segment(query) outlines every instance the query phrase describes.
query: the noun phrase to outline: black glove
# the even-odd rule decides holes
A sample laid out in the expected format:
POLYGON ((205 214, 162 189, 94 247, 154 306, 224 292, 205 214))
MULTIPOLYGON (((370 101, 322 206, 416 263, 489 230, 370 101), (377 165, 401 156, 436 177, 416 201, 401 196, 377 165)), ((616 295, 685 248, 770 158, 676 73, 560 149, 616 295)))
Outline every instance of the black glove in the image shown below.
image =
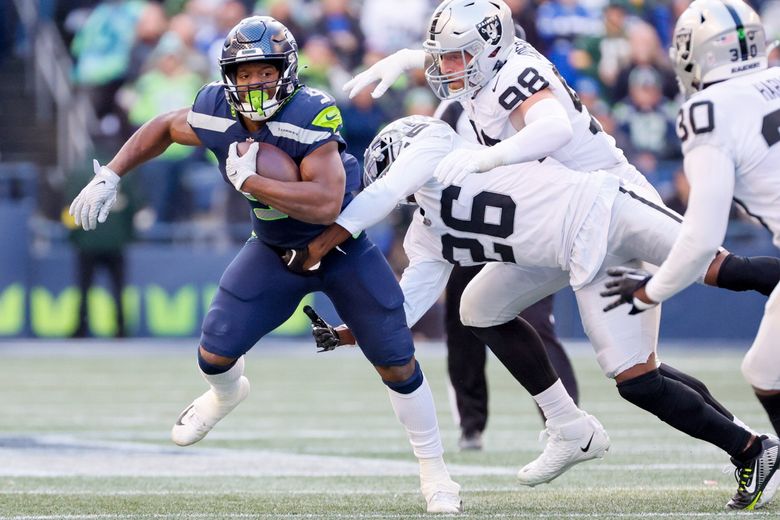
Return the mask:
POLYGON ((624 304, 630 304, 632 307, 628 314, 634 315, 644 311, 656 305, 657 304, 648 304, 635 299, 634 294, 637 290, 645 286, 651 278, 651 274, 643 270, 624 267, 615 267, 607 270, 607 274, 614 277, 605 283, 606 290, 600 293, 601 297, 619 296, 603 309, 604 313, 624 304), (636 305, 639 301, 639 307, 636 305))
POLYGON ((308 316, 312 323, 312 334, 315 340, 317 352, 324 352, 333 350, 340 345, 340 339, 337 331, 320 317, 312 307, 305 305, 302 311, 308 316))
POLYGON ((282 256, 282 260, 287 268, 291 271, 297 274, 304 274, 310 271, 304 270, 303 266, 309 255, 307 246, 302 248, 294 249, 287 249, 282 256))

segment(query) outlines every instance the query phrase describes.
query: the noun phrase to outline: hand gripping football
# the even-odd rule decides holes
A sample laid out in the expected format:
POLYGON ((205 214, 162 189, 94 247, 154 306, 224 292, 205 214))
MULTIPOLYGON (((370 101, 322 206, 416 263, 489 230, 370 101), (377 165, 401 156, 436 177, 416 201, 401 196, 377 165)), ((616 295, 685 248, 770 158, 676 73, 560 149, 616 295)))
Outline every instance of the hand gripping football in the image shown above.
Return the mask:
MULTIPOLYGON (((263 177, 276 180, 288 182, 300 181, 301 179, 299 168, 289 155, 279 148, 273 145, 267 143, 259 142, 259 148, 257 156, 256 169, 257 174, 263 177)), ((243 156, 249 148, 251 142, 246 141, 237 143, 237 151, 239 156, 243 156)))

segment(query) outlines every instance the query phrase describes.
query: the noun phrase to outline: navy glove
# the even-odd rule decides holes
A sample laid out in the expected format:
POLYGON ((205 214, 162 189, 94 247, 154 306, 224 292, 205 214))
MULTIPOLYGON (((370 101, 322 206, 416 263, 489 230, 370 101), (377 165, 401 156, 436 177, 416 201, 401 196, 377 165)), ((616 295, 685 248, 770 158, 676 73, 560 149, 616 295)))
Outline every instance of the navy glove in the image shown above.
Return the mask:
POLYGON ((604 313, 624 304, 631 304, 632 307, 628 314, 632 315, 637 314, 655 306, 656 303, 649 304, 634 297, 635 292, 646 285, 653 275, 643 270, 624 267, 615 267, 607 270, 607 274, 613 278, 605 283, 606 290, 599 294, 603 297, 618 296, 603 309, 604 313))

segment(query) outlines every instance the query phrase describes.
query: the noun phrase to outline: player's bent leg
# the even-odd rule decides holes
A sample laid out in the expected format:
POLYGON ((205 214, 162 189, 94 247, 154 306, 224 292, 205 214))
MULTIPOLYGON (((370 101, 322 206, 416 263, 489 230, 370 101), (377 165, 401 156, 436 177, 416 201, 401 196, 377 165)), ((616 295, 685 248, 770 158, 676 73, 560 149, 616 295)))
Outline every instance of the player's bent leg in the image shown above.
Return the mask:
POLYGON ((229 413, 248 396, 250 389, 249 380, 243 375, 244 369, 244 355, 235 360, 211 354, 204 350, 203 346, 199 347, 198 361, 200 370, 204 378, 210 384, 210 389, 196 399, 186 408, 182 411, 172 429, 171 436, 174 443, 181 446, 186 446, 196 443, 206 436, 217 423, 229 413))
POLYGON ((462 502, 459 495, 460 486, 452 480, 443 460, 443 451, 433 398, 430 388, 416 360, 412 359, 409 364, 399 367, 403 370, 393 370, 388 367, 376 367, 387 387, 391 405, 399 421, 404 426, 415 456, 419 459, 421 489, 429 513, 455 513, 462 512, 462 502), (390 381, 386 378, 412 372, 404 379, 390 381))
POLYGON ((711 443, 727 452, 740 465, 758 454, 747 451, 753 444, 754 437, 751 432, 739 426, 730 420, 705 401, 700 394, 681 382, 662 375, 656 367, 655 357, 651 354, 646 363, 636 365, 620 373, 615 377, 618 391, 623 398, 635 405, 649 412, 673 427, 691 436, 711 443))
POLYGON ((243 376, 244 364, 243 355, 263 336, 284 322, 292 313, 303 296, 315 289, 315 279, 293 274, 284 267, 277 252, 257 239, 250 239, 226 269, 203 323, 198 358, 201 373, 210 386, 209 390, 195 400, 181 413, 172 430, 172 438, 175 443, 184 446, 198 442, 223 418, 248 396, 250 382, 243 376))
POLYGON ((551 364, 541 339, 531 325, 518 317, 504 324, 484 328, 468 327, 479 339, 487 344, 502 363, 533 397, 547 419, 545 432, 547 439, 542 455, 519 470, 518 477, 522 484, 532 486, 549 482, 577 463, 603 457, 610 444, 608 435, 597 419, 579 409, 566 391, 551 364))
POLYGON ((653 414, 663 421, 690 436, 704 440, 719 447, 731 455, 732 462, 736 467, 735 476, 738 483, 738 491, 726 506, 732 509, 755 509, 765 505, 771 501, 780 485, 780 475, 777 471, 780 461, 778 454, 780 447, 776 438, 758 437, 728 419, 704 401, 701 395, 679 381, 663 376, 654 368, 655 360, 651 359, 643 366, 633 367, 617 376, 618 391, 625 399, 653 414))
POLYGON ((428 511, 434 513, 456 513, 462 511, 458 485, 450 477, 443 459, 443 451, 432 393, 414 356, 414 347, 410 330, 407 326, 403 306, 403 294, 388 264, 379 250, 363 237, 342 244, 344 254, 326 257, 322 263, 331 270, 324 284, 324 291, 330 298, 339 314, 350 328, 364 354, 383 377, 394 412, 405 429, 415 455, 419 459, 421 488, 426 501, 428 511))
POLYGON ((551 363, 568 393, 576 404, 579 400, 579 390, 575 374, 570 360, 556 333, 554 324, 553 309, 554 296, 550 295, 532 305, 523 311, 519 316, 530 324, 539 335, 544 345, 551 363))

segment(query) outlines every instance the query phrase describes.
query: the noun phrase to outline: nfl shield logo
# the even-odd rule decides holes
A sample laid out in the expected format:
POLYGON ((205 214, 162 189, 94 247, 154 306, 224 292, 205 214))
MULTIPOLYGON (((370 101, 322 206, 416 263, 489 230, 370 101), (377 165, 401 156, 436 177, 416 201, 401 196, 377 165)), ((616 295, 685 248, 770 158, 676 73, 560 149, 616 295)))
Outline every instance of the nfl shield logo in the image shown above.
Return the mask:
POLYGON ((488 44, 493 45, 497 44, 500 40, 502 35, 502 27, 498 15, 494 15, 486 18, 476 26, 480 35, 488 44))

